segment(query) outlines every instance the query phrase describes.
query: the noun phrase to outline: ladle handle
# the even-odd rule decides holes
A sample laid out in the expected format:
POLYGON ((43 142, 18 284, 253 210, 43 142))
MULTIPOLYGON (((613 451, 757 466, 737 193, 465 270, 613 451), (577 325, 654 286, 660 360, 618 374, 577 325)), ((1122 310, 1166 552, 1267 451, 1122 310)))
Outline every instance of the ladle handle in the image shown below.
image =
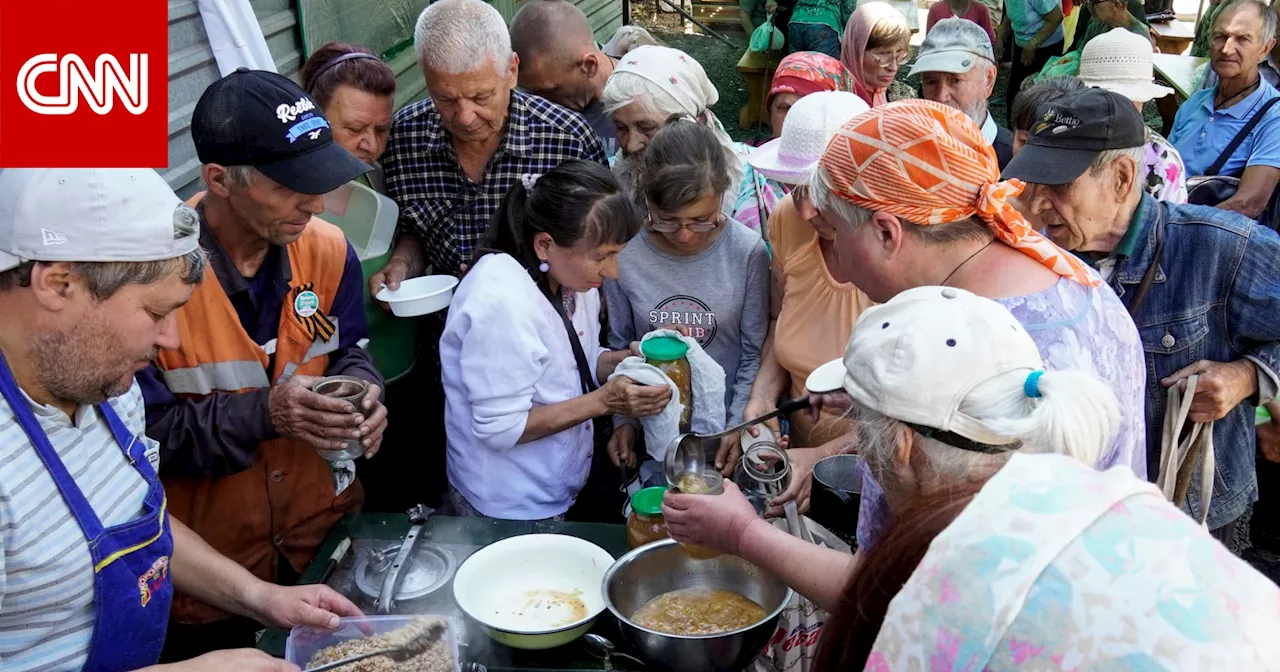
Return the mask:
POLYGON ((790 415, 796 412, 808 409, 811 405, 809 397, 807 395, 782 403, 776 411, 779 415, 790 415))

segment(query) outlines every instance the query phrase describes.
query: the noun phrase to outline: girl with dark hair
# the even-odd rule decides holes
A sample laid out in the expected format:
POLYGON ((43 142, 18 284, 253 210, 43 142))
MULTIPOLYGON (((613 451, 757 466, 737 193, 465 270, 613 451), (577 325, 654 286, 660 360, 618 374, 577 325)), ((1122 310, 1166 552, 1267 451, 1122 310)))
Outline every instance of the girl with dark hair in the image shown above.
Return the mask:
MULTIPOLYGON (((732 187, 729 158, 712 129, 692 121, 675 121, 657 133, 644 151, 641 190, 648 212, 646 230, 628 244, 619 257, 620 276, 604 285, 610 317, 610 347, 620 348, 658 327, 685 330, 725 372, 727 424, 738 424, 758 368, 768 324, 769 261, 765 245, 759 234, 721 213, 721 202, 726 191, 732 187)), ((617 428, 608 449, 615 464, 635 465, 640 450, 636 442, 640 429, 633 420, 615 418, 617 428)), ((736 434, 724 441, 715 463, 729 476, 735 464, 739 438, 736 434)), ((641 467, 642 478, 649 482, 663 473, 660 466, 649 464, 641 467)), ((648 446, 650 456, 660 459, 662 446, 648 446)))
POLYGON ((451 304, 439 346, 446 399, 447 472, 449 483, 447 502, 454 515, 524 520, 563 518, 587 480, 595 445, 593 418, 615 413, 639 417, 658 414, 671 398, 669 388, 642 386, 622 376, 601 385, 630 351, 611 352, 599 346, 601 303, 599 289, 606 279, 618 277, 618 254, 639 228, 639 213, 606 167, 574 159, 543 175, 523 175, 506 195, 451 304))

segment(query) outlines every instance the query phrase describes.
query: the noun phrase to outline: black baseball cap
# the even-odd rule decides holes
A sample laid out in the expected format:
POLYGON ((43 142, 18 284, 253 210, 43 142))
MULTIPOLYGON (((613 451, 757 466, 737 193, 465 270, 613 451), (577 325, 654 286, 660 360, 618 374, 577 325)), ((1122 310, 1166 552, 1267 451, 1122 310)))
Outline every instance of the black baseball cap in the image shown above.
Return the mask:
POLYGON ((1146 133, 1143 118, 1128 98, 1118 93, 1096 88, 1088 88, 1068 93, 1038 107, 1036 121, 1032 126, 1025 146, 1007 165, 1003 174, 1004 179, 1019 179, 1032 184, 1063 185, 1076 181, 1103 151, 1139 147, 1145 143, 1146 133))
POLYGON ((192 118, 191 131, 199 160, 205 164, 215 163, 226 166, 247 165, 254 167, 273 180, 296 192, 311 195, 326 194, 373 168, 335 142, 328 122, 318 105, 302 88, 287 78, 272 72, 240 68, 209 86, 199 99, 192 118))

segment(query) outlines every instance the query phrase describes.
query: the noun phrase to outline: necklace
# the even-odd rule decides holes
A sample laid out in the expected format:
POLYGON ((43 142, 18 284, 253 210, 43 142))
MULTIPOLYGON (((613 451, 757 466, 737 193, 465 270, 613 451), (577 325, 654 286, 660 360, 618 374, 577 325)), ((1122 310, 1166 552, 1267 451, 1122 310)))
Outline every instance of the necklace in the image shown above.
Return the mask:
POLYGON ((1261 78, 1260 78, 1240 91, 1219 103, 1215 102, 1215 109, 1222 109, 1232 102, 1244 95, 1250 92, 1260 85, 1261 78))
POLYGON ((995 239, 993 239, 972 254, 955 267, 952 271, 940 284, 942 286, 946 286, 949 280, 966 264, 984 251, 994 243, 995 239))

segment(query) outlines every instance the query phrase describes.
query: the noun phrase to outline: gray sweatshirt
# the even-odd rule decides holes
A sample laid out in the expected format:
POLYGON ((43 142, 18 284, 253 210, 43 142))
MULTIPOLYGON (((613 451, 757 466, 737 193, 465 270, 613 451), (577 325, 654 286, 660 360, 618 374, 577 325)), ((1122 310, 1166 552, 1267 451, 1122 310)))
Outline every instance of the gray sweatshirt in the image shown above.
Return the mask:
POLYGON ((688 325, 691 335, 725 371, 727 422, 736 423, 740 419, 758 370, 769 319, 769 256, 760 234, 730 219, 713 245, 695 256, 674 256, 658 250, 649 242, 649 233, 642 231, 619 254, 619 278, 603 284, 610 327, 609 346, 621 350, 651 330, 666 325, 688 325))

